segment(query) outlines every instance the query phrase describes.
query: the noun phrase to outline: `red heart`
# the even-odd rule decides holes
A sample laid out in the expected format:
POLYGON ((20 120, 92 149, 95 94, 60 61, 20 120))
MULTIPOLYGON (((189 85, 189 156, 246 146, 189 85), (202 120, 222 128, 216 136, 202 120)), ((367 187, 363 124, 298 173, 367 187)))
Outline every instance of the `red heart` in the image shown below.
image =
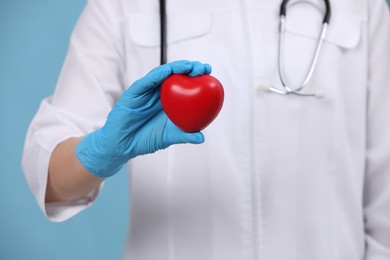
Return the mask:
POLYGON ((178 74, 173 74, 164 81, 161 88, 161 100, 163 108, 169 119, 179 128, 186 132, 195 132, 200 131, 207 127, 217 116, 222 108, 224 97, 224 93, 222 85, 217 79, 209 75, 205 75, 194 77, 178 74))

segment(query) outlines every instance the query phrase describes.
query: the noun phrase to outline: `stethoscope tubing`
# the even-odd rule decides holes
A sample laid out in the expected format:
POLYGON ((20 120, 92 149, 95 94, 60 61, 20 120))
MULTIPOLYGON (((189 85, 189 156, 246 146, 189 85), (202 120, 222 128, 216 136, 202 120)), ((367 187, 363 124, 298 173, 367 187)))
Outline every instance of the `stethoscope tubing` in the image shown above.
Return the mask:
POLYGON ((166 18, 167 20, 166 11, 166 1, 164 0, 159 0, 160 10, 160 63, 161 65, 166 63, 167 61, 167 23, 166 18))
MULTIPOLYGON (((329 0, 324 0, 325 8, 325 13, 323 18, 322 27, 310 67, 303 82, 297 87, 293 88, 287 84, 283 65, 284 55, 284 39, 287 10, 287 5, 290 0, 283 0, 280 7, 279 41, 278 56, 278 65, 279 77, 283 87, 283 89, 279 89, 272 86, 266 86, 266 90, 275 93, 285 95, 293 94, 301 96, 314 96, 320 98, 324 97, 324 93, 320 91, 313 93, 305 93, 300 92, 307 87, 312 77, 316 67, 322 47, 328 28, 331 16, 331 8, 329 0)), ((160 10, 160 65, 167 63, 167 25, 166 4, 166 0, 159 0, 160 10)))
MULTIPOLYGON (((323 20, 323 24, 327 23, 328 24, 329 24, 331 16, 331 8, 329 0, 324 0, 325 6, 325 12, 323 20)), ((280 17, 284 16, 285 17, 286 17, 287 9, 287 5, 290 0, 283 0, 280 7, 280 17)))
POLYGON ((321 31, 319 36, 314 54, 312 58, 311 64, 305 78, 301 84, 297 87, 293 88, 287 84, 284 69, 283 63, 284 59, 284 43, 285 27, 287 11, 287 4, 290 0, 284 0, 281 5, 280 12, 279 38, 278 55, 278 68, 279 76, 281 83, 283 87, 283 90, 270 86, 268 87, 268 91, 284 95, 293 94, 303 96, 313 96, 321 98, 325 95, 322 91, 318 91, 313 93, 306 93, 300 92, 307 87, 313 75, 315 68, 318 63, 319 55, 321 51, 324 40, 327 32, 330 19, 331 15, 331 10, 330 5, 328 0, 324 0, 325 6, 326 7, 321 31))

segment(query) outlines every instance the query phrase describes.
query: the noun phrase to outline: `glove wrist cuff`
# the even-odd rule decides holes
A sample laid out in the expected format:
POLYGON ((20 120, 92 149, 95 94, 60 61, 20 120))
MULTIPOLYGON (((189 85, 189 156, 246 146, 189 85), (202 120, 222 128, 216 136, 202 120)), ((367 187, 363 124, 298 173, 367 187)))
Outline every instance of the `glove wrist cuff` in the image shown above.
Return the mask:
POLYGON ((77 158, 84 167, 93 175, 100 178, 106 178, 114 175, 123 167, 124 163, 118 160, 113 156, 104 151, 99 144, 99 130, 98 130, 89 134, 82 139, 76 147, 75 152, 77 158))

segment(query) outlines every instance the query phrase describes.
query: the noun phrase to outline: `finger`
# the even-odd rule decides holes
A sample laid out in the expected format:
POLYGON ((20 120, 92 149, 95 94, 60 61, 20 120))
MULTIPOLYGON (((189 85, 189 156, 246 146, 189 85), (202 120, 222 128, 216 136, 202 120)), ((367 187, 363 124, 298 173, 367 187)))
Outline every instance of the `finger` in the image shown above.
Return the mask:
POLYGON ((160 93, 157 89, 154 91, 152 91, 140 94, 135 94, 131 92, 128 90, 123 94, 117 102, 117 104, 122 106, 125 108, 130 109, 134 112, 137 113, 141 112, 145 112, 149 110, 151 111, 153 107, 161 107, 160 94, 160 93))
POLYGON ((173 75, 174 74, 186 74, 190 72, 192 70, 193 66, 193 62, 186 60, 178 60, 180 61, 176 61, 165 64, 168 65, 171 67, 173 75))
POLYGON ((207 64, 204 64, 205 68, 205 74, 211 74, 212 70, 212 69, 211 65, 207 64))
POLYGON ((161 84, 168 76, 172 74, 172 69, 168 64, 164 64, 164 65, 158 67, 149 72, 147 75, 141 78, 134 82, 126 92, 130 95, 134 96, 138 96, 151 91, 157 87, 161 85, 161 84))
POLYGON ((177 62, 168 63, 172 68, 172 73, 179 74, 186 74, 197 76, 205 74, 210 74, 212 70, 211 66, 209 64, 205 64, 197 61, 175 61, 177 62))
POLYGON ((162 65, 157 67, 152 70, 145 76, 136 81, 128 90, 130 95, 138 96, 148 92, 160 86, 165 79, 172 74, 186 74, 190 73, 189 76, 197 76, 211 73, 211 66, 208 64, 203 64, 199 62, 195 61, 192 62, 187 60, 179 60, 162 65))
MULTIPOLYGON (((187 74, 192 73, 196 76, 211 73, 211 66, 208 64, 204 64, 197 61, 180 60, 178 61, 171 62, 156 68, 149 73, 151 75, 155 73, 159 73, 159 68, 166 65, 170 67, 172 71, 171 70, 171 74, 187 74)), ((165 77, 164 78, 160 80, 159 84, 161 84, 163 80, 165 80, 170 74, 168 75, 164 75, 165 77)))
POLYGON ((150 91, 160 86, 163 81, 169 76, 174 73, 183 74, 187 73, 192 70, 192 65, 190 61, 184 60, 180 60, 182 61, 177 61, 165 64, 157 67, 152 70, 145 76, 137 80, 128 90, 130 94, 136 96, 141 95, 150 91))
POLYGON ((192 69, 188 74, 189 76, 194 77, 202 75, 209 74, 211 73, 211 66, 208 64, 203 64, 197 61, 192 63, 192 69))

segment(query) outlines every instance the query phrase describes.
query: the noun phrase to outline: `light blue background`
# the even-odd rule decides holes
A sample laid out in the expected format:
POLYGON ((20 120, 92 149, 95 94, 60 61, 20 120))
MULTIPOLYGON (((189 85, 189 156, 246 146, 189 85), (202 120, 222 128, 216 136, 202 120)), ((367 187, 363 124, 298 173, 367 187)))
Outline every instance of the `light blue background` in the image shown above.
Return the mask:
POLYGON ((46 220, 37 205, 25 181, 20 164, 22 149, 27 128, 41 101, 45 97, 52 94, 66 53, 69 37, 75 23, 86 1, 84 0, 0 0, 0 177, 0 260, 85 260, 94 259, 105 260, 122 259, 125 237, 127 233, 128 205, 127 177, 124 172, 108 180, 102 193, 96 203, 75 218, 63 223, 52 223, 46 220))
POLYGON ((85 3, 83 0, 0 0, 0 177, 0 259, 9 260, 54 260, 78 260, 95 259, 109 260, 122 258, 125 238, 127 232, 128 204, 127 177, 124 171, 108 180, 99 199, 92 207, 70 220, 61 224, 48 222, 38 208, 26 184, 20 165, 21 154, 26 130, 42 99, 53 92, 66 52, 70 33, 85 3))

